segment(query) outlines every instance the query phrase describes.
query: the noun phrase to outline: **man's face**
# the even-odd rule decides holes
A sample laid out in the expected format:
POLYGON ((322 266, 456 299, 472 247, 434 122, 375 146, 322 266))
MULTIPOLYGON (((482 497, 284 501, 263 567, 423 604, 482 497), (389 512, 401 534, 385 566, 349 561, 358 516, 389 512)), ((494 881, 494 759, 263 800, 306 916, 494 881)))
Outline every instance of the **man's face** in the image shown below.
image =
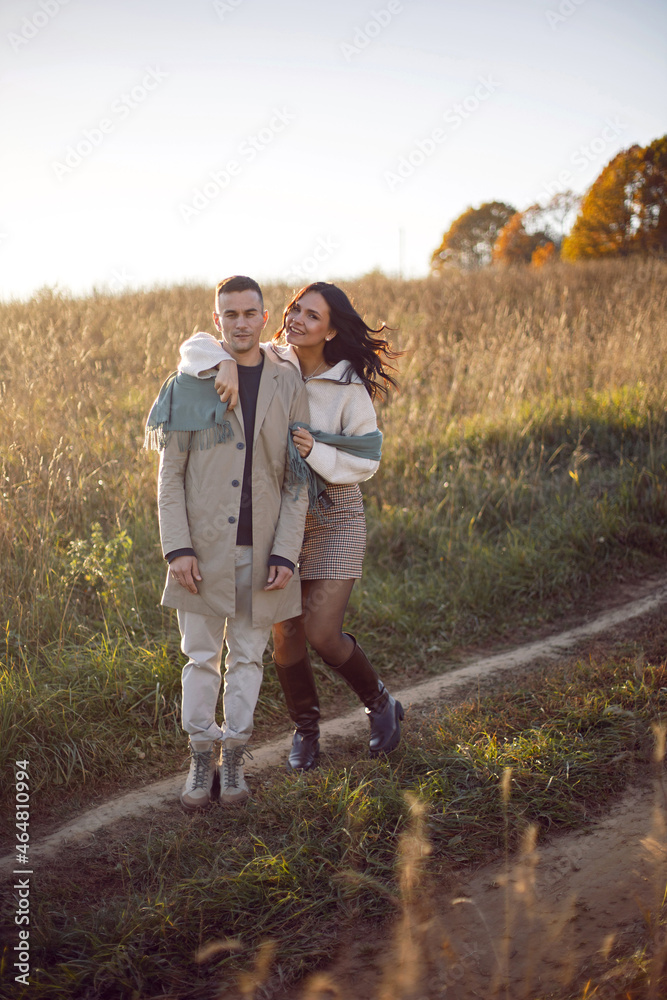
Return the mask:
POLYGON ((222 334, 226 347, 238 363, 244 365, 260 364, 261 356, 259 345, 261 335, 268 318, 268 312, 262 310, 262 305, 259 297, 255 291, 250 289, 246 291, 223 293, 219 296, 218 313, 214 315, 217 329, 222 334))

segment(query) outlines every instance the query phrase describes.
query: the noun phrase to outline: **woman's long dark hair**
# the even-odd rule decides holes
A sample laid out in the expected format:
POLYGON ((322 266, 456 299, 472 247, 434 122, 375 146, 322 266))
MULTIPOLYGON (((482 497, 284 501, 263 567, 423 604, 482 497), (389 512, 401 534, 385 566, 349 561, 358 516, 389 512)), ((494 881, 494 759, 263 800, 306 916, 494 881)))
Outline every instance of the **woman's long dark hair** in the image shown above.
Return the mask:
POLYGON ((348 371, 347 382, 351 380, 352 370, 360 377, 371 397, 375 398, 379 394, 387 394, 389 385, 396 387, 398 382, 388 373, 394 367, 386 364, 386 360, 394 360, 403 352, 394 352, 386 339, 374 336, 390 329, 384 323, 377 329, 370 328, 355 309, 347 295, 336 285, 325 282, 313 282, 296 293, 285 308, 281 327, 274 335, 273 340, 278 341, 284 334, 287 317, 296 302, 308 292, 316 292, 323 296, 330 310, 330 325, 337 335, 324 344, 324 358, 327 364, 332 366, 343 360, 348 361, 352 369, 348 371))

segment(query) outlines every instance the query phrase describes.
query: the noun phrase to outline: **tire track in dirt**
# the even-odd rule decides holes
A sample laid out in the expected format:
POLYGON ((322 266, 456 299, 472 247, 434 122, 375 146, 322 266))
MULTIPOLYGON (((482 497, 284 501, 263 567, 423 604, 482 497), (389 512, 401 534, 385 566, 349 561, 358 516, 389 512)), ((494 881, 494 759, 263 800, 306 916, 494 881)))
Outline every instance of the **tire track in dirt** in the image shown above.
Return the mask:
MULTIPOLYGON (((570 653, 579 641, 595 636, 631 619, 653 611, 667 601, 667 582, 663 582, 643 597, 601 613, 585 623, 542 640, 531 642, 507 651, 476 659, 447 673, 393 693, 406 708, 432 702, 466 684, 497 674, 570 653)), ((136 791, 125 793, 87 811, 48 835, 30 844, 30 857, 33 868, 68 845, 93 837, 95 833, 119 820, 142 814, 149 809, 172 803, 179 793, 185 773, 179 772, 136 791)), ((249 775, 271 767, 282 766, 291 741, 291 733, 253 749, 253 762, 247 769, 249 775)), ((321 734, 324 740, 351 736, 365 728, 366 722, 363 706, 321 725, 321 734)), ((8 871, 14 866, 14 853, 0 857, 0 871, 8 871)))

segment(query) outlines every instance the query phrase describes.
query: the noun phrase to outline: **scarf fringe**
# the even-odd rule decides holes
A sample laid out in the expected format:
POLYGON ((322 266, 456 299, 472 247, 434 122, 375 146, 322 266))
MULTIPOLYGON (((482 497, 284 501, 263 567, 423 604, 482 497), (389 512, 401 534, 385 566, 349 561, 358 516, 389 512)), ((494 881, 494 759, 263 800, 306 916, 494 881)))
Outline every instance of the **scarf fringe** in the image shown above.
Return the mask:
POLYGON ((148 450, 163 451, 168 445, 175 434, 180 452, 208 450, 218 444, 224 443, 234 437, 230 422, 226 420, 219 424, 217 423, 212 427, 194 431, 168 431, 165 424, 146 429, 144 444, 144 448, 148 450))
POLYGON ((297 500, 300 494, 302 486, 307 486, 309 504, 308 513, 313 516, 318 523, 322 523, 325 519, 319 504, 319 495, 324 492, 324 483, 300 455, 290 433, 288 437, 289 471, 290 479, 297 487, 297 500))

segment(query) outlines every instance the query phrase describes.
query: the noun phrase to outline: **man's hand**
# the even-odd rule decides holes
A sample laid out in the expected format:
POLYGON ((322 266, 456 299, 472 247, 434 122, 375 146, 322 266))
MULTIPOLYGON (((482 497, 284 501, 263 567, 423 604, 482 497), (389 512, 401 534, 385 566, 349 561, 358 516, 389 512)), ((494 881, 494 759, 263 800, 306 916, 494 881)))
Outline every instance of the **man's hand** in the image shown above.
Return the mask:
POLYGON ((201 581, 202 578, 199 571, 196 556, 184 555, 176 558, 170 563, 169 570, 170 576, 186 589, 193 594, 199 593, 194 580, 201 581))
POLYGON ((280 566, 270 566, 267 584, 263 589, 265 591, 280 590, 285 588, 293 576, 293 571, 287 567, 278 565, 280 566))
POLYGON ((218 367, 218 374, 215 380, 215 388, 219 395, 222 402, 227 402, 229 411, 232 411, 237 404, 238 400, 238 373, 236 361, 231 360, 223 360, 218 367))
POLYGON ((314 442, 312 435, 304 428, 298 428, 292 431, 292 437, 298 451, 302 458, 306 458, 311 452, 314 442))

